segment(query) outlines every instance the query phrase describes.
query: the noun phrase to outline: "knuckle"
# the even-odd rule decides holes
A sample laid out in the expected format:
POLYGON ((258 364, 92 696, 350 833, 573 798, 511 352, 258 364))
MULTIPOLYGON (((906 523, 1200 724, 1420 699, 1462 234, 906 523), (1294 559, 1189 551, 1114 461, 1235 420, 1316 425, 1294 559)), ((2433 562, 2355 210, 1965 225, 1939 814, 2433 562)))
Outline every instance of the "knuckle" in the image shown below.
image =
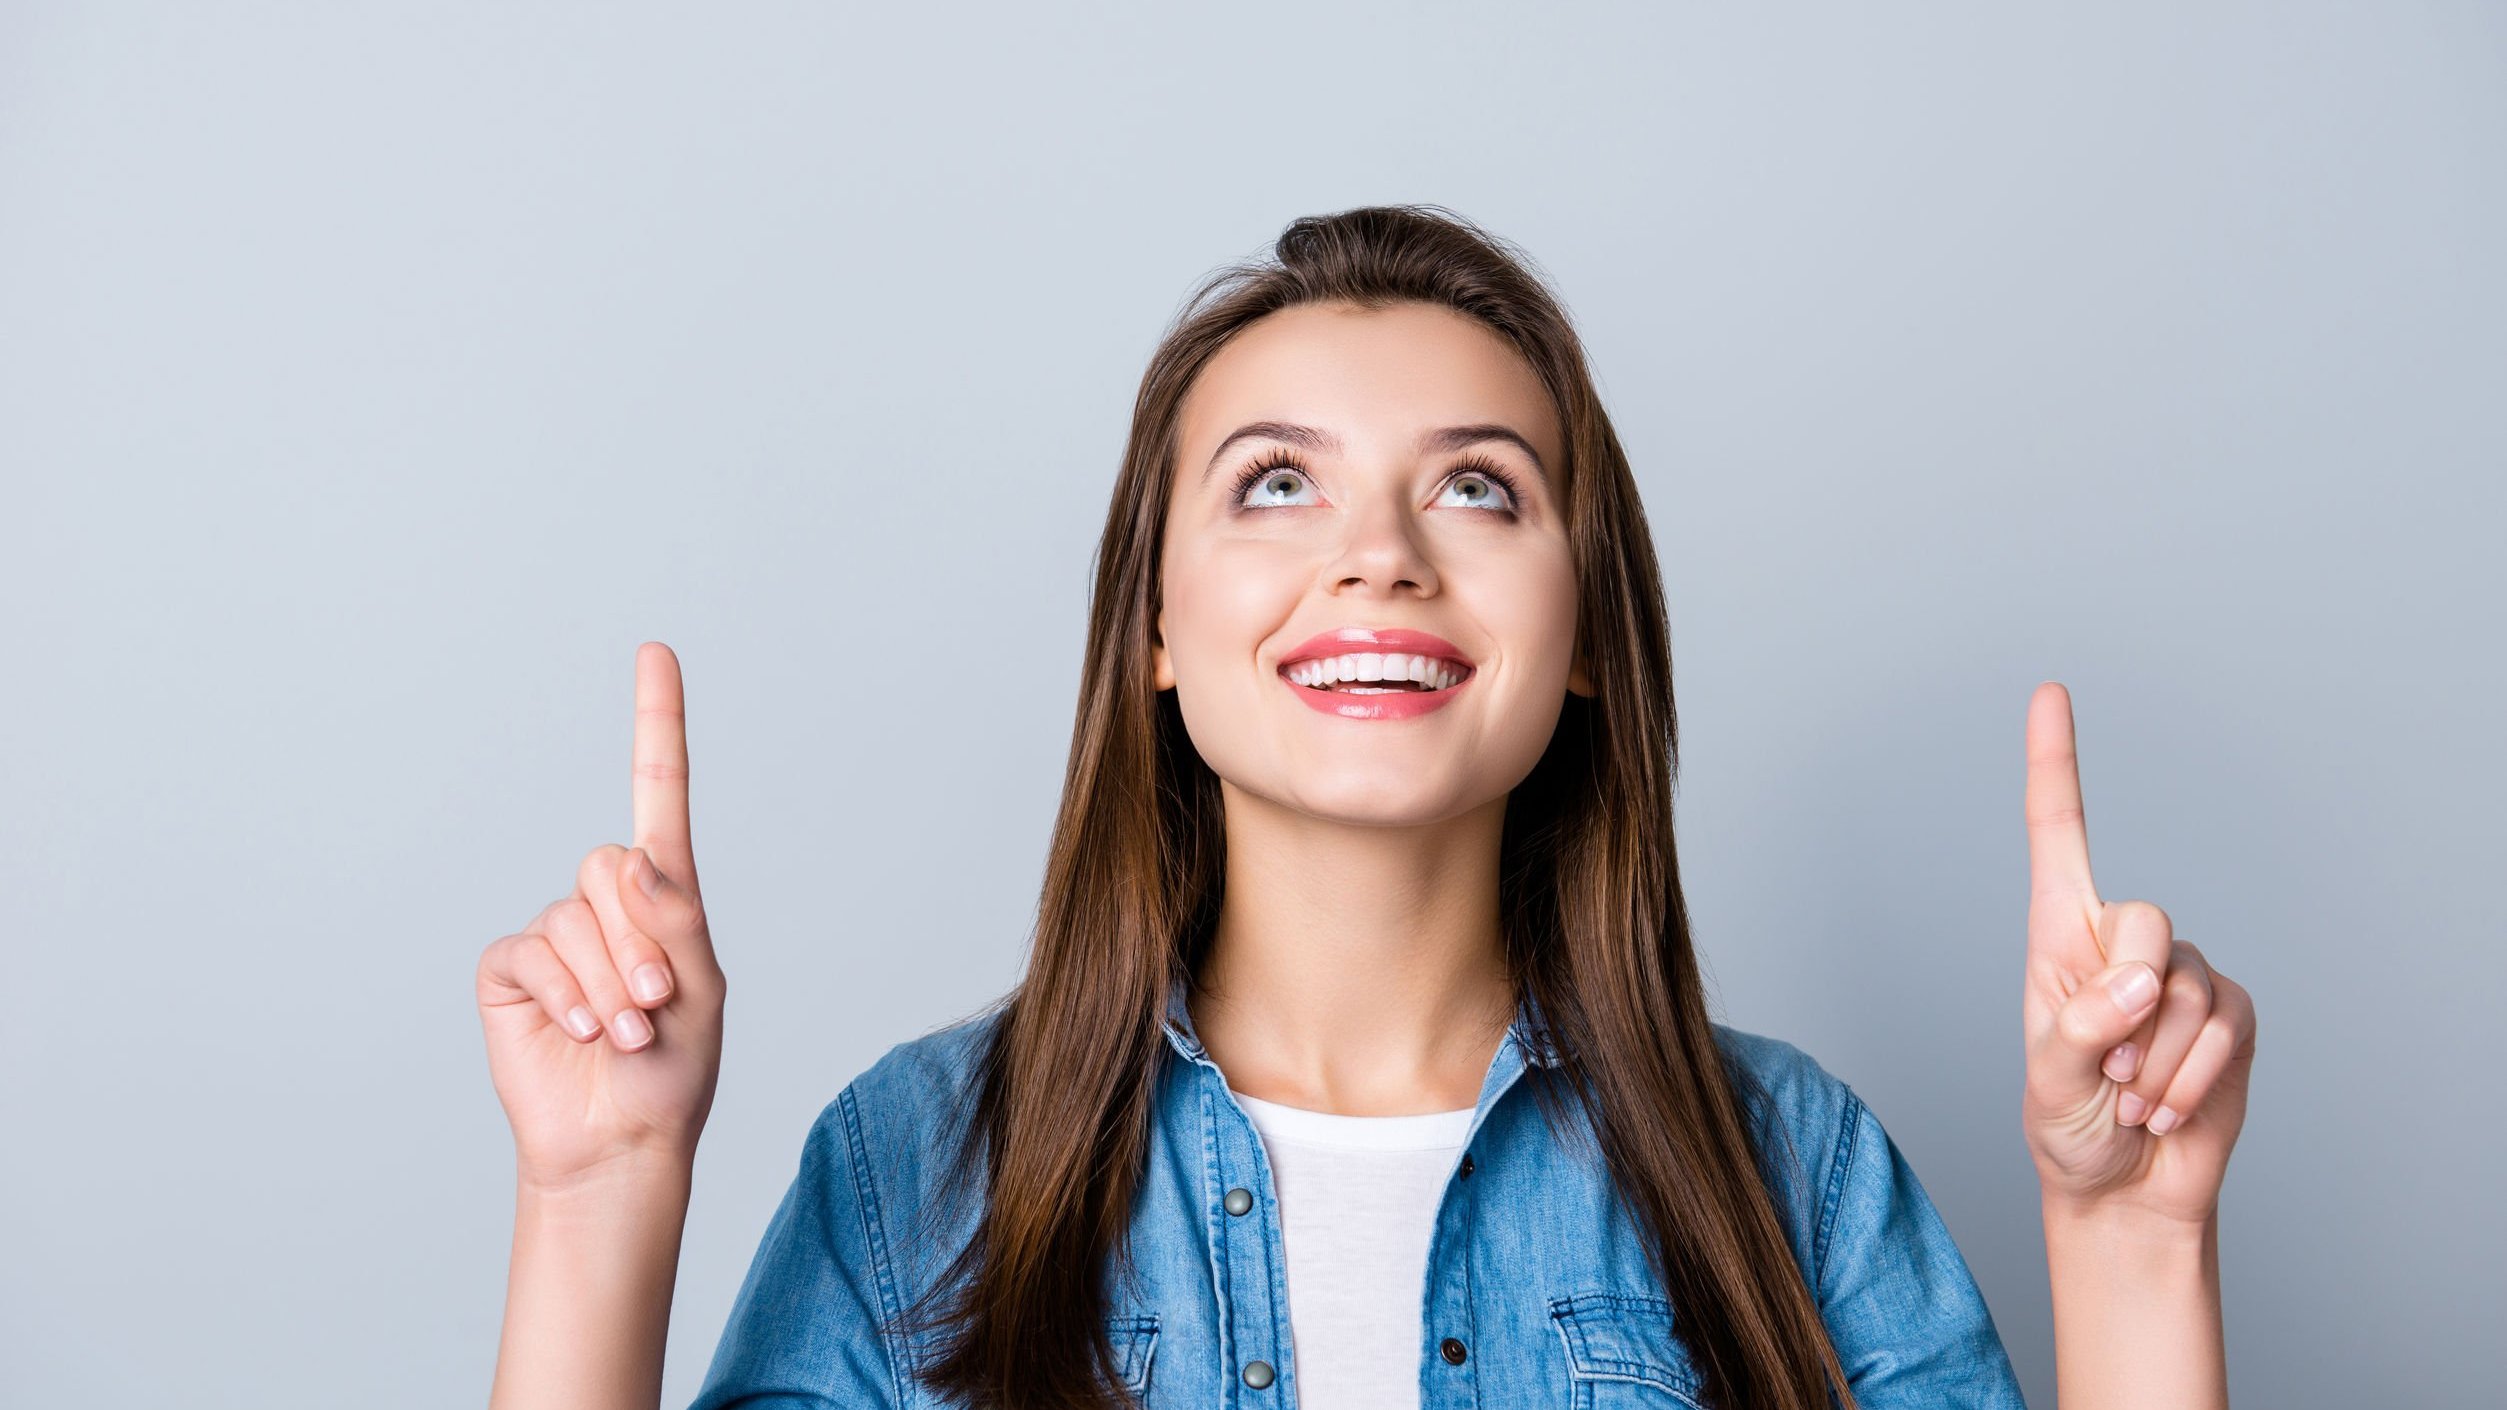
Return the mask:
POLYGON ((546 936, 534 934, 520 937, 512 955, 512 963, 515 974, 525 988, 536 994, 547 995, 562 987, 571 987, 572 976, 546 936))
POLYGON ((588 902, 578 896, 566 898, 554 904, 547 916, 547 927, 552 934, 564 938, 573 939, 588 935, 597 937, 600 933, 598 918, 588 902))
POLYGON ((2224 987, 2215 1010, 2229 1021, 2240 1038, 2235 1054, 2244 1056, 2253 1054, 2259 1025, 2259 1017, 2247 991, 2222 976, 2220 982, 2224 987))
POLYGON ((617 843, 605 843, 589 851, 579 865, 576 880, 579 891, 590 895, 597 886, 610 884, 622 865, 625 849, 617 843))
POLYGON ((606 1013, 624 1005, 625 990, 613 957, 596 922, 586 909, 580 923, 554 929, 551 954, 597 1011, 606 1013))
POLYGON ((2179 1072, 2155 1098, 2158 1102, 2169 1106, 2181 1114, 2187 1114, 2204 1099, 2212 1083, 2210 1074, 2188 1068, 2179 1072))
POLYGON ((2118 924, 2169 931, 2170 923, 2166 912, 2154 903, 2139 898, 2118 902, 2118 924))
POLYGON ((528 938, 525 933, 501 936, 483 948, 474 972, 474 983, 481 995, 502 988, 528 988, 521 946, 528 938))
POLYGON ((2206 974, 2196 967, 2171 966, 2165 984, 2169 997, 2177 1002, 2196 1004, 2207 1009, 2211 999, 2211 988, 2206 974))
POLYGON ((596 1008, 614 1008, 623 989, 608 945, 598 921, 587 905, 568 910, 565 922, 551 926, 557 955, 586 993, 597 1001, 596 1008))
POLYGON ((2251 1026, 2242 1016, 2231 1013, 2215 1012, 2205 1026, 2204 1039, 2224 1059, 2235 1052, 2243 1038, 2251 1034, 2251 1026))

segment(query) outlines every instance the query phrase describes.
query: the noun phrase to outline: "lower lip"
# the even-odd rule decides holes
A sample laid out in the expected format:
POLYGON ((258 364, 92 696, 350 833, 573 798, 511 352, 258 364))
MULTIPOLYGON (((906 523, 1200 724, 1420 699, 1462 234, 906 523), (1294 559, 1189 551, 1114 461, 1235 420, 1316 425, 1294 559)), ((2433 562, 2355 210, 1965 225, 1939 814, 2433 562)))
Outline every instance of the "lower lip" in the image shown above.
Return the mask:
POLYGON ((1477 675, 1476 667, 1451 686, 1435 691, 1389 691, 1379 694, 1358 694, 1304 686, 1283 674, 1278 678, 1308 707, 1326 715, 1355 720, 1398 720, 1416 718, 1444 707, 1477 675))

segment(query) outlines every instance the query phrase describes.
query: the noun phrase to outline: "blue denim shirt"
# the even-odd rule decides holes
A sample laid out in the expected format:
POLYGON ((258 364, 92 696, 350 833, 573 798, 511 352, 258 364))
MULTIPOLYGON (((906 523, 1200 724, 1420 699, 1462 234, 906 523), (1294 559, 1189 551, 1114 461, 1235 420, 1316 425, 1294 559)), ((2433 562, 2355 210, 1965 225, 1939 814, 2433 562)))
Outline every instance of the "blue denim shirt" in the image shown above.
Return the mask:
MULTIPOLYGON (((1597 1410, 1703 1406, 1702 1377, 1673 1333, 1679 1313, 1649 1269, 1641 1227, 1625 1213, 1597 1159, 1562 1147, 1518 1077, 1557 1060, 1529 1002, 1498 1045, 1433 1224, 1422 1290, 1419 1377, 1422 1410, 1515 1407, 1597 1410)), ((972 1208, 921 1247, 903 1237, 936 1192, 942 1139, 972 1105, 972 1062, 997 1015, 986 1014, 897 1045, 821 1110, 753 1261, 692 1410, 745 1406, 940 1407, 911 1371, 932 1353, 927 1336, 903 1343, 876 1328, 931 1285, 974 1230, 972 1208)), ((1715 1024, 1715 1038, 1763 1082, 1809 1178, 1769 1185, 1861 1407, 2025 1407, 2014 1373, 1970 1270, 1908 1163, 1855 1093, 1793 1044, 1715 1024)), ((1129 1387, 1151 1410, 1289 1410, 1299 1402, 1281 1219, 1261 1138, 1194 1033, 1180 982, 1170 994, 1165 1030, 1178 1061, 1161 1061, 1150 1159, 1132 1219, 1137 1279, 1118 1283, 1108 1325, 1129 1387)))

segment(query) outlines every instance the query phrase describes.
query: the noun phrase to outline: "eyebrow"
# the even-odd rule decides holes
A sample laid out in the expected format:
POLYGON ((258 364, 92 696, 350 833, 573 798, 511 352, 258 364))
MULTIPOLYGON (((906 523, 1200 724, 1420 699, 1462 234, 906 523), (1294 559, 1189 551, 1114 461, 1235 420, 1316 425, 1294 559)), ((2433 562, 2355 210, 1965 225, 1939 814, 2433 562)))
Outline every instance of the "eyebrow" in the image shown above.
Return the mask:
MULTIPOLYGON (((1342 441, 1332 433, 1295 423, 1266 420, 1240 426, 1219 443, 1201 477, 1206 484, 1230 448, 1248 439, 1271 439, 1287 442, 1312 451, 1336 454, 1342 450, 1342 441)), ((1419 453, 1446 452, 1489 441, 1507 442, 1522 450, 1546 484, 1548 477, 1546 466, 1527 438, 1500 422, 1442 427, 1422 434, 1417 446, 1419 453)))

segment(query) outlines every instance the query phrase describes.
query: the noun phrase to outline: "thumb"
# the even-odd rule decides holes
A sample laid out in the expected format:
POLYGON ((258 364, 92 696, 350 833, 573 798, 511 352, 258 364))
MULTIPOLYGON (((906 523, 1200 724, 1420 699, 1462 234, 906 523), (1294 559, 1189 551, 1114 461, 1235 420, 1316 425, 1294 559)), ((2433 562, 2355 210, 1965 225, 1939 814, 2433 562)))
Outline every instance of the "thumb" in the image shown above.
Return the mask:
POLYGON ((2056 1022, 2038 1059, 2044 1068, 2038 1075, 2042 1096, 2058 1110, 2081 1104, 2097 1096, 2106 1077, 2101 1066, 2109 1050, 2132 1035, 2156 1007, 2162 990, 2159 976, 2148 963, 2131 959, 2102 970, 2076 989, 2058 1012, 2056 1022))
POLYGON ((676 972, 712 964, 710 936, 702 903, 694 894, 655 865, 649 853, 640 847, 632 849, 618 874, 618 896, 631 924, 663 947, 676 972))

